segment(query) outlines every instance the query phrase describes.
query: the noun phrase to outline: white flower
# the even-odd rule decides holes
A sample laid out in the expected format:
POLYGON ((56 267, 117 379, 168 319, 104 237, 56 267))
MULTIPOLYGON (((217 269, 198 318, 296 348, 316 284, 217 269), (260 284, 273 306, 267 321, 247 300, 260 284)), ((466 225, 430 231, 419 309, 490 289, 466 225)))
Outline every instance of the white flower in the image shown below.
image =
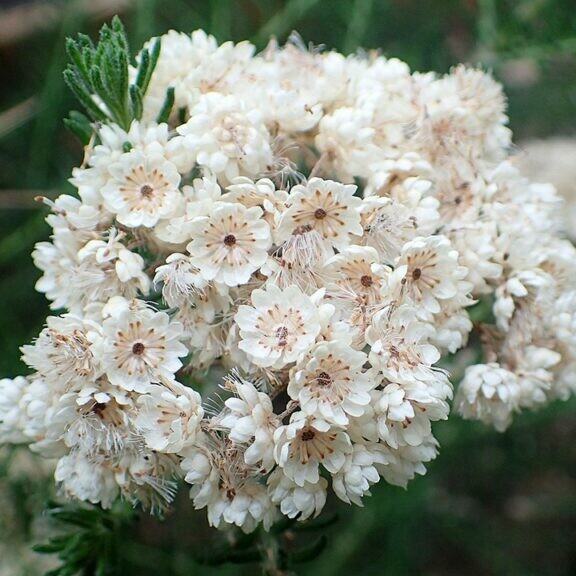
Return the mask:
POLYGON ((323 180, 319 178, 311 178, 306 185, 297 185, 291 188, 288 209, 282 213, 278 226, 277 233, 279 241, 284 241, 297 229, 307 229, 317 231, 327 245, 340 249, 350 244, 353 236, 361 236, 363 232, 360 222, 360 215, 359 210, 362 200, 354 195, 357 186, 343 184, 329 180, 323 180))
POLYGON ((180 324, 171 321, 166 313, 144 309, 139 311, 124 310, 118 316, 106 319, 103 324, 103 337, 96 337, 93 346, 94 353, 103 357, 102 362, 107 375, 112 383, 127 390, 146 391, 146 386, 153 382, 170 382, 174 380, 174 373, 183 365, 179 358, 189 353, 186 348, 179 340, 182 335, 182 328, 180 324))
POLYGON ((48 427, 48 436, 55 441, 61 440, 68 448, 78 450, 84 454, 95 456, 102 454, 110 458, 120 455, 128 443, 131 432, 130 412, 132 407, 132 402, 125 397, 118 400, 113 397, 109 386, 92 386, 78 394, 74 393, 63 394, 59 399, 48 427))
POLYGON ((241 305, 235 316, 235 320, 240 329, 241 340, 239 346, 252 360, 257 366, 279 368, 296 360, 311 347, 320 331, 320 321, 317 304, 294 285, 282 291, 274 285, 270 285, 264 290, 258 289, 253 291, 251 296, 252 306, 241 305))
POLYGON ((480 420, 495 427, 499 431, 504 431, 511 423, 513 413, 519 410, 519 404, 521 392, 518 378, 514 373, 502 368, 496 362, 487 364, 479 364, 468 367, 464 377, 459 386, 454 401, 454 406, 464 418, 480 420))
POLYGON ((155 271, 154 284, 163 283, 162 294, 164 301, 171 307, 186 305, 192 295, 202 292, 208 286, 208 282, 200 275, 199 271, 191 262, 189 256, 179 253, 170 254, 166 259, 166 264, 157 267, 155 271))
POLYGON ((386 309, 375 316, 373 323, 366 332, 366 339, 371 348, 369 358, 372 365, 377 370, 387 379, 393 382, 412 382, 416 381, 429 382, 440 379, 445 379, 442 372, 434 369, 433 365, 441 358, 438 350, 428 342, 434 331, 432 326, 417 320, 413 311, 410 307, 399 307, 390 317, 386 309))
POLYGON ((154 236, 163 242, 175 245, 182 250, 192 237, 191 226, 196 218, 210 215, 214 202, 220 199, 222 191, 214 175, 205 175, 204 177, 194 179, 192 186, 183 186, 182 191, 184 199, 183 203, 174 215, 167 219, 161 220, 155 227, 153 231, 154 236))
POLYGON ((377 483, 381 478, 376 465, 387 465, 395 459, 392 455, 377 444, 362 444, 354 443, 352 447, 352 452, 347 455, 346 463, 340 471, 333 476, 332 483, 334 491, 339 498, 348 504, 353 503, 362 507, 362 498, 370 493, 370 486, 377 483))
POLYGON ((185 481, 193 486, 190 492, 196 509, 207 507, 209 524, 219 527, 222 522, 238 525, 244 532, 251 532, 262 522, 266 530, 271 526, 275 513, 265 487, 257 481, 255 470, 245 464, 241 449, 216 435, 206 435, 198 440, 197 444, 186 449, 183 453, 184 458, 180 465, 185 474, 185 481))
POLYGON ((298 287, 307 294, 313 294, 323 285, 322 264, 333 255, 333 250, 325 244, 322 236, 316 230, 303 226, 294 230, 290 237, 275 250, 260 271, 269 278, 268 283, 276 285, 282 289, 287 288, 293 285, 298 287))
POLYGON ((396 262, 396 267, 392 275, 391 283, 395 284, 397 293, 399 298, 419 304, 426 310, 432 313, 438 313, 441 309, 441 302, 462 293, 466 294, 472 288, 469 284, 461 281, 466 277, 467 269, 458 265, 458 252, 453 250, 448 239, 443 236, 432 236, 427 238, 419 237, 405 244, 399 257, 396 262))
POLYGON ((370 324, 375 313, 390 304, 388 292, 388 284, 391 272, 390 268, 381 264, 378 253, 374 248, 361 246, 350 246, 328 260, 323 270, 324 279, 327 289, 327 296, 336 307, 341 317, 358 331, 358 347, 362 346, 366 329, 370 324))
POLYGON ((59 460, 56 468, 55 477, 56 482, 60 483, 63 491, 68 497, 76 498, 81 501, 90 502, 94 504, 98 503, 105 509, 110 508, 119 494, 119 487, 116 481, 113 467, 107 464, 103 457, 92 457, 82 453, 73 451, 59 460))
POLYGON ((381 152, 374 142, 375 130, 373 122, 373 110, 369 107, 355 108, 341 107, 326 115, 320 121, 318 133, 315 139, 315 143, 319 151, 331 159, 339 176, 345 180, 349 181, 355 176, 367 176, 369 165, 375 161, 381 152))
POLYGON ((104 301, 118 294, 131 298, 140 293, 147 294, 150 284, 149 279, 143 270, 145 263, 141 256, 127 249, 122 242, 126 235, 112 228, 105 234, 97 234, 101 239, 91 240, 85 244, 79 242, 75 232, 67 230, 54 234, 53 243, 43 242, 37 244, 33 254, 35 265, 45 272, 36 285, 37 290, 46 294, 52 302, 51 308, 56 309, 66 307, 71 311, 80 313, 87 304, 104 301))
POLYGON ((390 484, 400 486, 405 488, 409 480, 412 480, 416 474, 422 475, 426 474, 426 468, 424 464, 434 459, 438 453, 438 442, 431 434, 419 446, 402 446, 392 452, 392 457, 383 465, 377 465, 378 470, 382 477, 390 484))
POLYGON ((280 424, 280 420, 273 410, 272 402, 268 394, 258 391, 252 383, 237 376, 233 375, 227 379, 226 385, 234 391, 236 395, 225 401, 226 410, 219 420, 221 425, 230 429, 229 436, 232 442, 249 444, 244 453, 245 464, 252 465, 261 463, 263 470, 271 470, 274 464, 273 449, 273 434, 280 424))
POLYGON ((204 412, 201 403, 201 396, 193 390, 172 381, 169 386, 151 385, 147 388, 146 394, 141 395, 138 399, 139 408, 138 415, 133 422, 141 432, 148 447, 152 450, 169 453, 180 452, 185 445, 194 442, 204 412))
POLYGON ((136 150, 122 155, 117 162, 108 167, 112 177, 101 190, 105 203, 106 208, 116 215, 117 221, 129 227, 136 227, 141 226, 152 227, 161 219, 172 215, 182 199, 178 188, 180 181, 180 175, 173 164, 160 155, 146 155, 136 150))
POLYGON ((93 323, 85 323, 79 318, 69 314, 59 317, 51 316, 47 318, 47 327, 43 329, 33 345, 22 346, 22 359, 56 387, 63 391, 72 384, 81 385, 97 375, 98 365, 90 348, 90 342, 87 336, 87 330, 97 330, 98 326, 93 323))
POLYGON ((325 478, 320 477, 316 483, 305 482, 301 487, 283 473, 282 468, 276 468, 268 478, 268 483, 269 491, 272 501, 279 506, 282 513, 290 518, 294 518, 298 517, 298 521, 304 521, 312 517, 318 516, 326 503, 328 483, 325 478))
POLYGON ((247 283, 252 273, 259 269, 268 257, 267 251, 271 244, 270 226, 261 218, 263 212, 259 207, 247 208, 237 203, 216 202, 213 206, 210 216, 197 218, 191 226, 192 241, 186 246, 191 256, 191 263, 198 268, 204 279, 222 282, 229 286, 234 286, 247 283))
POLYGON ((364 353, 337 342, 319 343, 314 349, 310 351, 307 357, 294 368, 287 390, 291 398, 298 401, 303 413, 339 426, 345 426, 348 422, 348 416, 361 416, 370 400, 369 392, 376 384, 363 368, 368 359, 364 353))
POLYGON ((394 198, 376 196, 367 196, 360 207, 364 232, 362 243, 372 247, 377 250, 382 262, 392 264, 400 254, 404 245, 411 240, 419 236, 427 236, 434 233, 440 224, 440 217, 438 211, 439 202, 435 198, 424 195, 430 186, 430 181, 410 177, 394 190, 395 194, 394 198))
POLYGON ((211 92, 201 96, 190 111, 190 118, 186 124, 181 125, 177 129, 182 138, 182 146, 189 152, 199 165, 207 168, 225 182, 229 182, 238 175, 255 176, 264 172, 272 162, 272 153, 269 141, 269 135, 257 109, 246 109, 242 101, 235 96, 211 92))
POLYGON ((431 433, 431 421, 448 418, 449 408, 445 398, 451 397, 451 391, 449 387, 435 391, 433 387, 418 383, 405 383, 401 385, 394 383, 384 384, 382 391, 374 393, 375 414, 377 418, 378 432, 380 439, 393 448, 406 445, 419 446, 431 433))
POLYGON ((0 380, 0 442, 15 444, 25 442, 31 441, 24 432, 24 415, 22 411, 21 401, 24 391, 29 385, 28 380, 21 376, 11 379, 5 378, 0 380))
POLYGON ((277 429, 274 435, 274 453, 276 461, 283 470, 287 477, 294 481, 298 486, 303 487, 307 482, 313 484, 320 482, 319 467, 321 465, 332 474, 336 473, 343 467, 347 455, 351 450, 351 442, 345 431, 341 428, 330 426, 327 422, 313 418, 306 417, 301 411, 292 415, 290 423, 277 429))
POLYGON ((390 268, 379 263, 380 259, 377 251, 371 247, 349 246, 341 251, 325 263, 326 276, 330 285, 328 290, 336 297, 340 296, 345 298, 347 294, 353 296, 362 305, 369 309, 384 301, 384 293, 387 286, 390 268))

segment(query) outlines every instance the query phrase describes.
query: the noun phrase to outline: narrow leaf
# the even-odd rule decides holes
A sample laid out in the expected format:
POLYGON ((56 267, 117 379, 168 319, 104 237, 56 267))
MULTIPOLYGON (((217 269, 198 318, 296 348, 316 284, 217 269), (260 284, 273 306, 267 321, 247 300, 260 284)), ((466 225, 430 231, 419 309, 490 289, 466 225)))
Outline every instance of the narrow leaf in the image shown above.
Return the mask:
POLYGON ((132 115, 136 120, 140 120, 143 112, 142 93, 137 85, 131 85, 129 90, 131 103, 132 115))
POLYGON ((175 91, 174 87, 169 87, 166 92, 166 95, 161 109, 156 119, 157 123, 167 123, 169 119, 174 103, 175 99, 175 91))

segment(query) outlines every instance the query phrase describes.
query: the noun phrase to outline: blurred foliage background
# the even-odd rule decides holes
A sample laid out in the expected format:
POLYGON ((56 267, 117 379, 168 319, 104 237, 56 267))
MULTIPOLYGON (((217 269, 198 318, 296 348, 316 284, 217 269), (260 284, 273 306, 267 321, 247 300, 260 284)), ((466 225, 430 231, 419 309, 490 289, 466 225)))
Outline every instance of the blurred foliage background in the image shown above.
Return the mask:
MULTIPOLYGON (((33 1, 1 0, 0 13, 0 378, 23 373, 18 347, 37 335, 49 310, 45 299, 32 288, 39 275, 29 257, 35 242, 48 238, 44 209, 33 201, 40 194, 51 197, 73 189, 67 182, 72 167, 80 163, 83 153, 76 139, 64 130, 62 120, 75 105, 62 80, 65 37, 81 31, 95 35, 101 24, 117 12, 123 17, 134 50, 145 40, 173 28, 186 32, 203 27, 221 41, 251 39, 261 50, 272 34, 282 41, 295 29, 305 41, 350 53, 361 47, 404 59, 414 70, 445 72, 459 61, 482 65, 504 83, 509 99, 510 122, 517 142, 533 137, 576 136, 576 6, 573 0, 73 0, 33 1)), ((438 460, 430 466, 428 475, 413 482, 407 491, 379 484, 363 510, 329 503, 340 519, 325 531, 329 538, 328 548, 318 559, 299 568, 298 573, 318 576, 343 574, 382 575, 570 575, 576 573, 576 402, 558 403, 541 412, 520 417, 509 432, 502 434, 456 419, 435 426, 442 448, 438 460)), ((177 512, 164 523, 141 518, 124 544, 126 558, 137 574, 254 574, 255 566, 199 567, 192 557, 214 541, 214 534, 205 527, 204 512, 194 514, 183 493, 177 512)), ((13 481, 14 453, 0 452, 0 546, 37 533, 32 512, 43 507, 49 493, 50 478, 44 481, 37 461, 26 461, 24 469, 38 471, 38 481, 13 481)), ((9 567, 0 548, 0 574, 42 574, 39 567, 9 567)))

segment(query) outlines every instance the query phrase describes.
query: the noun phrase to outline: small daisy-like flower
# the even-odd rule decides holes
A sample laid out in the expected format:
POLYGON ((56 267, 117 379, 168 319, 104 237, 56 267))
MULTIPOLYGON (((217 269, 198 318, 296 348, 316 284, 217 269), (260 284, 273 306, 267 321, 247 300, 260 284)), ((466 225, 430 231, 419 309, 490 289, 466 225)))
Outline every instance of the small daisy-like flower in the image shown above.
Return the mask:
POLYGON ((307 226, 303 226, 294 230, 290 237, 270 256, 261 271, 269 278, 268 282, 283 288, 293 285, 297 286, 307 294, 311 294, 318 290, 323 284, 322 273, 322 264, 333 255, 333 250, 325 244, 321 234, 307 226))
POLYGON ((452 249, 450 241, 445 236, 432 236, 427 238, 419 237, 407 243, 403 248, 402 253, 396 262, 396 267, 392 275, 391 283, 395 285, 399 298, 410 301, 422 306, 431 313, 438 313, 441 309, 441 302, 454 297, 461 292, 467 293, 472 286, 468 283, 463 281, 467 274, 467 268, 458 264, 458 252, 452 249))
POLYGON ((93 346, 96 355, 102 353, 105 371, 112 383, 127 390, 146 391, 146 386, 153 382, 174 381, 174 373, 183 365, 179 358, 188 354, 188 349, 179 341, 183 330, 179 323, 171 322, 167 314, 146 309, 135 311, 125 310, 117 316, 106 319, 103 324, 104 339, 97 338, 93 346))
POLYGON ((240 329, 240 337, 239 348, 245 352, 257 366, 279 368, 295 361, 312 346, 320 331, 320 318, 317 304, 294 285, 282 290, 271 284, 265 290, 259 289, 253 291, 251 296, 252 306, 241 305, 235 316, 235 320, 240 329))
POLYGON ((283 470, 286 476, 302 487, 307 483, 316 484, 320 481, 319 468, 320 464, 333 475, 342 468, 346 460, 346 455, 352 450, 350 439, 344 430, 337 428, 332 428, 327 422, 305 416, 301 411, 292 415, 290 423, 277 429, 274 435, 275 446, 274 451, 276 461, 283 470))
POLYGON ((191 296, 200 293, 207 287, 208 283, 200 274, 198 269, 192 265, 189 256, 179 253, 174 253, 166 258, 166 264, 158 267, 155 272, 154 283, 163 282, 162 294, 164 301, 171 307, 184 306, 191 296))
POLYGON ((350 323, 366 328, 369 324, 374 313, 379 309, 387 305, 386 292, 391 269, 379 263, 379 257, 377 252, 373 247, 350 246, 328 260, 324 268, 327 280, 327 292, 330 298, 334 298, 338 305, 346 310, 350 323))
POLYGON ((319 178, 311 178, 306 185, 297 185, 291 188, 291 192, 288 200, 290 204, 288 209, 281 215, 277 232, 280 241, 284 241, 297 229, 308 227, 318 232, 327 244, 339 249, 343 248, 350 244, 353 236, 362 236, 363 230, 360 221, 359 208, 363 201, 354 195, 356 189, 356 185, 347 185, 332 181, 319 178))
POLYGON ((74 383, 81 383, 95 376, 97 369, 95 361, 86 332, 90 328, 79 318, 69 314, 60 317, 50 316, 47 320, 47 327, 42 330, 34 345, 22 346, 23 360, 37 371, 52 384, 63 389, 74 383))
POLYGON ((102 382, 99 388, 91 387, 79 394, 71 393, 63 395, 59 400, 57 409, 50 423, 50 429, 54 436, 60 435, 67 447, 92 455, 101 454, 113 456, 121 453, 128 442, 131 431, 129 414, 132 407, 130 401, 125 398, 120 398, 123 403, 119 402, 104 389, 110 388, 109 382, 102 382))
POLYGON ((431 366, 438 361, 440 357, 438 350, 427 342, 434 333, 433 327, 429 324, 418 321, 415 317, 414 309, 403 305, 390 315, 384 310, 376 315, 372 324, 366 332, 366 340, 371 347, 369 358, 372 366, 380 372, 386 379, 395 382, 433 381, 441 376, 431 366))
POLYGON ((197 218, 191 225, 191 233, 194 238, 187 248, 191 255, 191 263, 198 268, 203 278, 225 283, 229 287, 247 283, 251 275, 264 264, 268 256, 267 250, 271 245, 270 227, 262 218, 262 211, 259 207, 247 208, 241 204, 235 203, 215 202, 210 216, 197 218))
POLYGON ((114 164, 109 167, 111 178, 101 191, 107 209, 116 215, 118 222, 129 227, 136 227, 141 226, 152 227, 161 219, 170 216, 178 206, 182 198, 178 188, 180 181, 180 175, 175 165, 168 161, 162 156, 158 154, 146 155, 137 150, 123 154, 114 164))
POLYGON ((396 186, 403 193, 400 198, 394 197, 369 196, 365 198, 361 208, 362 221, 364 229, 363 244, 374 247, 378 252, 381 262, 392 264, 400 254, 405 243, 419 236, 427 236, 434 233, 440 224, 440 217, 437 210, 439 203, 437 199, 429 196, 423 196, 430 183, 421 179, 411 178, 403 183, 402 187, 396 186))
POLYGON ((204 415, 200 395, 193 390, 174 382, 170 386, 152 385, 147 389, 147 393, 138 397, 138 402, 141 408, 135 420, 135 424, 142 433, 148 447, 152 450, 168 453, 179 452, 186 445, 194 441, 198 430, 200 421, 204 415))
POLYGON ((299 401, 302 412, 341 426, 348 424, 348 416, 360 417, 371 400, 369 391, 376 385, 362 368, 369 358, 363 352, 355 350, 337 341, 323 343, 316 346, 306 359, 296 366, 288 387, 288 393, 293 400, 299 401))

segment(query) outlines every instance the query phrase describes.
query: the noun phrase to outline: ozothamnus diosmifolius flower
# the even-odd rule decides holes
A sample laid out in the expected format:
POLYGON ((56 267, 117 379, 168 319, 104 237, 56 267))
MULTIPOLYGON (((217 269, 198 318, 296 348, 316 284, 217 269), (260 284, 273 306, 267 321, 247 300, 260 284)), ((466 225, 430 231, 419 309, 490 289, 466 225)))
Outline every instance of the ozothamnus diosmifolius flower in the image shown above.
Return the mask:
POLYGON ((456 412, 504 430, 518 412, 569 396, 576 387, 576 251, 559 230, 561 203, 551 185, 530 183, 516 170, 501 87, 485 72, 460 65, 445 76, 413 72, 403 62, 373 53, 345 56, 333 51, 307 51, 295 37, 281 48, 273 40, 261 54, 248 42, 219 44, 200 29, 190 35, 172 31, 147 43, 133 67, 120 23, 104 28, 97 46, 84 36, 68 45, 71 63, 65 77, 89 115, 73 114, 69 124, 86 142, 84 162, 71 173, 77 196, 63 195, 48 204, 52 241, 38 243, 32 257, 43 275, 35 287, 49 299, 54 313, 34 343, 21 348, 32 376, 0 380, 0 441, 25 444, 55 461, 55 478, 63 495, 109 508, 119 497, 158 512, 171 505, 179 478, 189 485, 195 507, 205 508, 212 526, 236 525, 248 533, 260 525, 267 529, 283 516, 305 520, 321 513, 330 489, 344 502, 359 504, 379 480, 403 487, 439 453, 431 424, 456 412), (456 394, 442 358, 466 348, 472 332, 482 348, 473 352, 456 394))

